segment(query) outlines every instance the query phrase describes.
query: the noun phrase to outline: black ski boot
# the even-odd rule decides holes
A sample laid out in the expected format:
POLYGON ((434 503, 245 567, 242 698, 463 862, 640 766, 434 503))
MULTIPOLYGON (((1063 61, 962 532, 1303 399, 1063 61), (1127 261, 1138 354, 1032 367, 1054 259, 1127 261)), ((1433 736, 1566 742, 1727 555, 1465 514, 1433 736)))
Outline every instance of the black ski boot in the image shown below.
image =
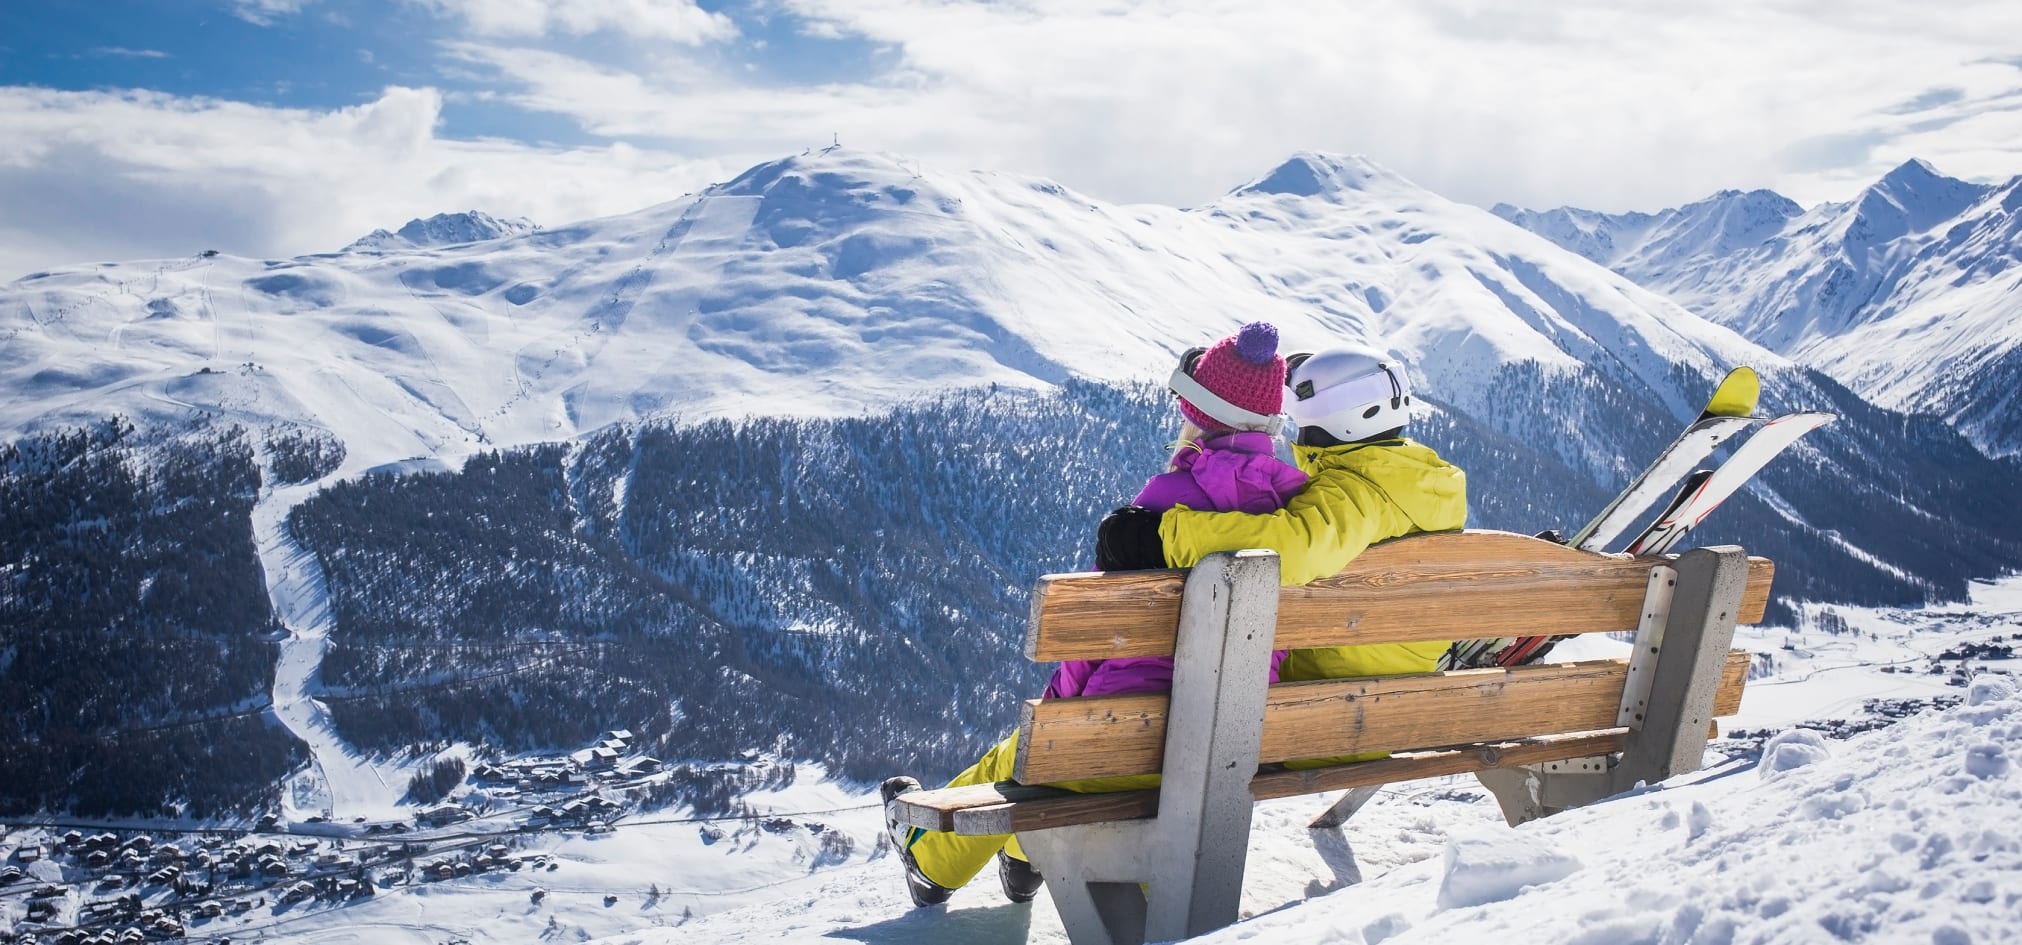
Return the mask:
POLYGON ((999 879, 1004 895, 1013 903, 1025 903, 1033 900, 1042 887, 1044 877, 1026 860, 1013 857, 1001 850, 997 855, 999 879))
POLYGON ((954 890, 936 884, 921 872, 909 848, 909 841, 912 828, 897 818, 895 799, 906 793, 919 790, 921 786, 916 779, 906 776, 896 776, 883 781, 880 791, 884 804, 887 832, 905 868, 908 890, 917 908, 945 903, 954 890))

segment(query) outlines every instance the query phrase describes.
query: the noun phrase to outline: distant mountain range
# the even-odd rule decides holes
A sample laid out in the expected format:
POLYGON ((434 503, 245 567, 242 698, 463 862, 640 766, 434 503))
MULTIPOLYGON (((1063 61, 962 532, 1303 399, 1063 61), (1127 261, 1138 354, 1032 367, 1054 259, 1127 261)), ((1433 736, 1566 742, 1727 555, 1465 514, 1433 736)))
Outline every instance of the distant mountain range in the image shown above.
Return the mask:
MULTIPOLYGON (((1780 621, 1809 620, 1801 602, 1905 603, 1963 596, 1966 582, 2022 563, 2022 510, 1993 500, 2022 484, 2014 463, 1988 458, 1935 412, 1878 407, 1808 362, 1826 343, 1791 343, 1796 361, 1689 310, 1720 284, 1777 283, 1741 262, 1807 233, 1884 231, 1879 203, 1863 225, 1792 227, 1813 216, 1763 193, 1632 220, 1559 210, 1525 224, 1444 199, 1364 159, 1304 152, 1197 209, 1108 205, 1042 179, 932 170, 893 156, 831 149, 768 162, 704 191, 629 214, 536 230, 474 214, 440 216, 329 254, 274 261, 219 255, 59 269, 0 287, 0 435, 31 444, 25 456, 93 454, 102 439, 131 454, 90 480, 43 460, 0 467, 0 484, 36 496, 41 534, 88 537, 94 557, 118 550, 80 495, 153 477, 147 436, 62 437, 117 414, 148 430, 205 418, 208 430, 247 430, 212 448, 262 479, 253 519, 288 523, 261 551, 269 583, 313 567, 332 618, 320 679, 335 729, 353 744, 386 750, 453 739, 529 748, 627 726, 668 756, 770 746, 867 778, 897 756, 933 774, 993 739, 1035 680, 991 670, 1014 664, 1026 591, 1039 572, 1085 565, 1091 523, 1161 464, 1174 413, 1155 385, 1178 353, 1258 318, 1278 324, 1291 350, 1356 339, 1385 344, 1409 361, 1426 405, 1413 430, 1470 471, 1471 524, 1525 531, 1578 526, 1692 416, 1727 368, 1749 363, 1765 376, 1764 410, 1827 408, 1841 415, 1720 511, 1701 538, 1737 542, 1779 561, 1780 621), (1675 285, 1648 282, 1665 259, 1710 260, 1675 285), (940 733, 904 747, 883 738, 902 718, 940 733)), ((1968 295, 2008 277, 2016 242, 1967 227, 1953 251, 1981 248, 1968 295)), ((229 497, 138 494, 129 519, 151 529, 145 509, 204 501, 244 518, 245 474, 229 497)), ((208 709, 197 694, 175 704, 176 718, 248 712, 238 675, 208 709)), ((275 729, 233 770, 268 771, 289 759, 285 732, 275 729)), ((1898 194, 1895 247, 1940 211, 1898 194)), ((1931 186, 1991 229, 1997 197, 1931 186)), ((114 632, 130 618, 96 604, 66 618, 114 632)), ((210 805, 259 792, 236 782, 206 786, 210 805)), ((34 692, 21 664, 0 663, 0 680, 34 692)), ((117 596, 132 613, 148 608, 150 583, 117 596)), ((57 567, 33 548, 0 569, 57 567)), ((218 589, 188 598, 216 624, 218 589)))
POLYGON ((1571 208, 1537 212, 1499 205, 1494 212, 1801 363, 1822 369, 1885 407, 1943 416, 1993 456, 2022 455, 2022 266, 2022 177, 1993 186, 1947 178, 1922 161, 1912 159, 1849 201, 1806 210, 1771 191, 1729 192, 1659 214, 1606 214, 1571 208))
POLYGON ((428 218, 411 220, 396 231, 376 230, 346 246, 343 252, 388 252, 478 242, 527 233, 539 229, 538 225, 524 218, 497 219, 481 211, 474 210, 458 213, 441 213, 428 218))

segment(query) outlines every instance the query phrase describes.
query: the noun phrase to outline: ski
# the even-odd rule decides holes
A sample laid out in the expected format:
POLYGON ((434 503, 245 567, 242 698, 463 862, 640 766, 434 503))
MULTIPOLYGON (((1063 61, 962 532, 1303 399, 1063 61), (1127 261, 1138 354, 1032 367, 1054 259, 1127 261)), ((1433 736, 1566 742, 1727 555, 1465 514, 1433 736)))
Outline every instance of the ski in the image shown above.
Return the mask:
MULTIPOLYGON (((1753 369, 1742 365, 1731 370, 1716 387, 1703 410, 1676 438, 1589 522, 1564 543, 1583 550, 1600 551, 1630 526, 1656 499, 1737 432, 1762 421, 1751 415, 1759 399, 1760 382, 1753 369)), ((1497 664, 1504 650, 1526 643, 1534 649, 1543 638, 1496 638, 1456 642, 1440 663, 1440 670, 1497 664)))
MULTIPOLYGON (((1515 639, 1501 649, 1494 651, 1488 662, 1492 665, 1503 667, 1512 667, 1537 661, 1547 654, 1563 637, 1538 636, 1515 639)), ((1668 520, 1692 495, 1696 494, 1713 474, 1712 469, 1700 469, 1689 475, 1659 516, 1658 521, 1668 520)))
MULTIPOLYGON (((1836 420, 1838 416, 1825 412, 1802 412, 1783 415, 1768 421, 1724 462, 1712 470, 1700 470, 1690 475, 1661 515, 1631 543, 1626 552, 1634 556, 1665 554, 1680 543, 1688 533, 1778 456, 1809 432, 1836 420)), ((1494 665, 1508 667, 1536 661, 1545 655, 1559 638, 1535 637, 1522 639, 1494 654, 1494 665)))
POLYGON ((1732 369, 1717 387, 1702 413, 1590 522, 1573 535, 1567 544, 1582 550, 1601 551, 1640 517, 1652 504, 1723 443, 1742 430, 1762 421, 1751 416, 1759 398, 1759 379, 1753 370, 1745 366, 1732 369))
POLYGON ((1789 414, 1771 420, 1735 450, 1734 454, 1693 489, 1682 491, 1673 508, 1646 529, 1627 549, 1631 555, 1665 554, 1712 512, 1750 480, 1771 461, 1808 433, 1837 419, 1833 413, 1812 411, 1789 414))

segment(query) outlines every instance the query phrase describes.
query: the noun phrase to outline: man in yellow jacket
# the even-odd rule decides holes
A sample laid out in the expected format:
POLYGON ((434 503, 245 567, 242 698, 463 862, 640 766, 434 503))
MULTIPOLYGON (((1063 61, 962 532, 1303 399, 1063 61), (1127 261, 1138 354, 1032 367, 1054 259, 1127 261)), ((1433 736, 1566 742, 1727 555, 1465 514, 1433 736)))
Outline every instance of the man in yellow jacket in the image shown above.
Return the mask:
MULTIPOLYGON (((1466 517, 1465 475, 1430 448, 1402 437, 1412 400, 1402 366, 1372 349, 1344 348, 1288 359, 1288 411, 1300 432, 1293 450, 1296 463, 1310 477, 1307 485, 1278 512, 1262 515, 1173 509, 1153 517, 1127 506, 1106 517, 1098 532, 1098 561, 1105 570, 1191 567, 1213 552, 1267 547, 1280 555, 1281 583, 1292 587, 1338 573, 1373 543, 1410 534, 1461 529, 1466 517)), ((1432 672, 1448 644, 1435 642, 1294 650, 1279 670, 1286 681, 1432 672)))
MULTIPOLYGON (((1190 567, 1214 552, 1266 547, 1279 553, 1282 584, 1295 586, 1338 573, 1374 542, 1419 533, 1464 528, 1466 512, 1465 475, 1428 447, 1401 437, 1412 403, 1402 365, 1373 349, 1351 347, 1287 358, 1288 412, 1299 431, 1293 459, 1310 480, 1281 510, 1267 514, 1193 511, 1181 505, 1161 513, 1131 505, 1106 515, 1098 530, 1097 563, 1104 570, 1190 567)), ((1015 901, 1030 900, 1041 884, 1012 837, 971 837, 907 828, 892 818, 892 799, 920 785, 910 777, 888 778, 882 789, 893 836, 907 870, 909 889, 917 906, 942 902, 997 856, 1004 892, 1015 901)), ((1279 668, 1284 681, 1434 672, 1447 643, 1409 643, 1292 650, 1279 668)), ((1010 778, 1016 750, 1015 735, 1003 741, 947 786, 988 783, 1010 778)), ((1156 786, 1156 774, 1060 785, 1093 793, 1156 786)), ((1346 758, 1306 761, 1306 767, 1337 763, 1346 758)))

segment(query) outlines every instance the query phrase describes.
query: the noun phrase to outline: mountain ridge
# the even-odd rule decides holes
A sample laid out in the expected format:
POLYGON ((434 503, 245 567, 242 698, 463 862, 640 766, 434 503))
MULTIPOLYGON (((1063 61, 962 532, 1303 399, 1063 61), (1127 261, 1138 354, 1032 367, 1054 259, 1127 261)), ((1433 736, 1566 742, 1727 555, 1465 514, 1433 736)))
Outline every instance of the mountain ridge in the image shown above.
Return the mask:
MULTIPOLYGON (((1385 183, 1346 204, 1243 188, 1196 210, 1106 205, 1049 182, 1001 174, 922 172, 906 160, 838 149, 765 163, 722 185, 630 214, 442 247, 264 261, 227 256, 61 270, 0 287, 0 325, 22 357, 8 379, 25 393, 0 415, 0 429, 20 431, 42 416, 77 418, 115 402, 140 415, 180 403, 213 404, 336 430, 362 465, 570 435, 623 419, 778 412, 843 416, 953 385, 1003 384, 1037 390, 1076 376, 1123 382, 1157 373, 1159 362, 1251 318, 1273 319, 1304 345, 1342 336, 1386 339, 1455 386, 1511 358, 1541 358, 1573 371, 1603 355, 1625 316, 1639 341, 1618 347, 1688 360, 1709 377, 1724 363, 1777 360, 1733 335, 1646 299, 1610 298, 1575 327, 1522 287, 1565 266, 1524 243, 1474 253, 1481 213, 1419 190, 1358 160, 1301 155, 1283 165, 1385 183), (1438 255, 1394 237, 1401 216, 1417 241, 1459 230, 1438 255), (1407 251, 1429 264, 1395 278, 1391 261, 1407 251), (362 398, 372 409, 353 419, 326 406, 362 398), (418 432, 402 437, 378 419, 388 411, 418 432), (96 369, 80 370, 84 349, 103 344, 96 369), (282 345, 273 316, 287 315, 291 343, 282 345), (1444 313, 1425 323, 1412 317, 1420 306, 1444 313), (1357 272, 1329 261, 1347 249, 1357 272), (662 366, 679 362, 679 384, 662 366)), ((1640 370, 1646 383, 1664 378, 1654 361, 1640 370)), ((1626 283, 1593 289, 1620 297, 1626 283)))
MULTIPOLYGON (((636 212, 454 245, 264 261, 225 256, 71 269, 0 288, 0 328, 14 357, 0 374, 21 396, 0 405, 0 430, 23 431, 120 412, 140 418, 214 412, 260 428, 301 429, 333 444, 333 482, 371 470, 457 468, 472 454, 581 439, 618 424, 763 417, 864 417, 958 390, 1048 391, 1074 381, 1127 386, 1158 376, 1179 352, 1257 318, 1276 322, 1289 350, 1341 340, 1376 341, 1403 357, 1429 399, 1504 436, 1520 436, 1601 488, 1626 481, 1730 366, 1750 363, 1770 382, 1765 410, 1827 405, 1843 396, 1790 361, 1494 214, 1437 196, 1361 157, 1302 152, 1202 207, 1111 206, 1045 180, 995 172, 941 172, 896 155, 832 148, 765 161, 722 183, 636 212)), ((1868 475, 1862 455, 1886 448, 1892 422, 1874 417, 1817 434, 1843 475, 1868 475)), ((1720 240, 1789 208, 1756 191, 1707 205, 1707 225, 1675 228, 1720 240)), ((1889 185, 1898 195, 1934 189, 1913 166, 1889 185)), ((1820 515, 1802 496, 1783 505, 1793 522, 1820 515)))
POLYGON ((2022 425, 2013 420, 2005 380, 2014 376, 2021 356, 2022 273, 2013 265, 2022 250, 2022 178, 1987 185, 1946 177, 1923 160, 1905 161, 1851 200, 1787 214, 1779 227, 1771 220, 1731 246, 1645 239, 1649 218, 1690 219, 1704 227, 1726 200, 1719 196, 1655 215, 1607 215, 1567 208, 1536 213, 1502 205, 1498 215, 1605 266, 1799 362, 1822 369, 1890 408, 1942 414, 1991 456, 2022 456, 2022 425), (1632 244, 1637 251, 1600 252, 1617 244, 1632 244))

